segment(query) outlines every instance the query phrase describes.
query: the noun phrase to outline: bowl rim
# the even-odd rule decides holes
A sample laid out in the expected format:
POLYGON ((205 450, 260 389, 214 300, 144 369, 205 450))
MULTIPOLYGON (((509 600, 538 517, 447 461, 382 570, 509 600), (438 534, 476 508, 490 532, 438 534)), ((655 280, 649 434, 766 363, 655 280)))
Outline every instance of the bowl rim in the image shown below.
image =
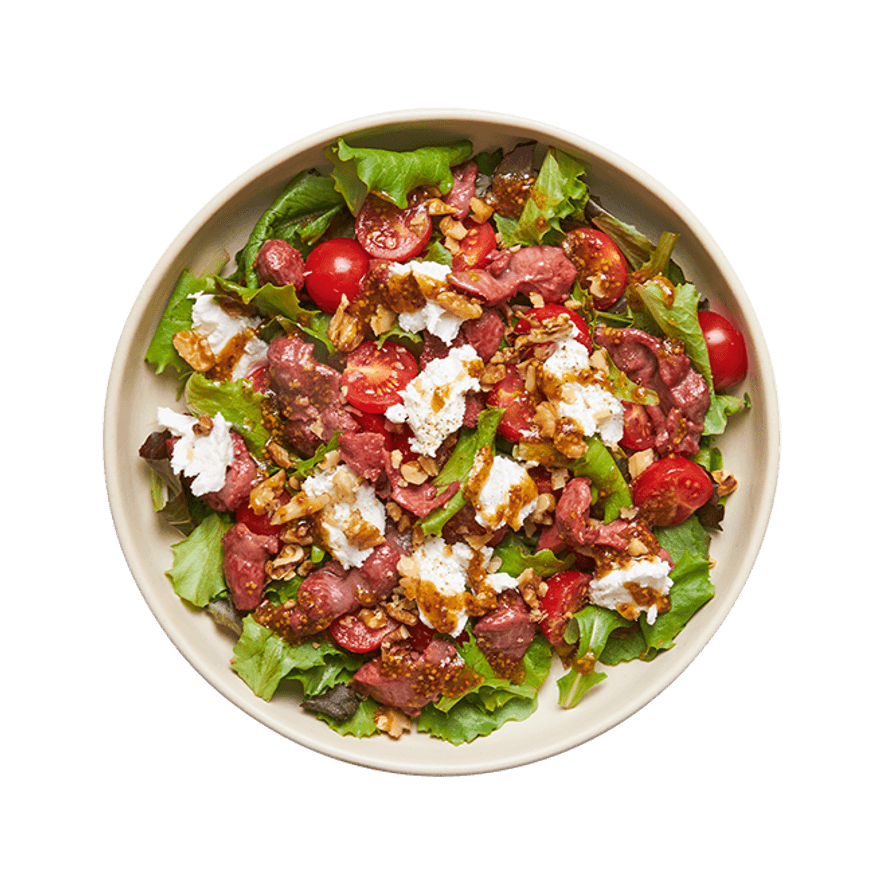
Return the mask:
MULTIPOLYGON (((706 228, 678 197, 636 164, 581 135, 525 117, 472 109, 422 108, 372 114, 324 128, 276 150, 231 181, 201 208, 175 237, 155 265, 135 299, 117 343, 106 388, 103 433, 105 483, 112 519, 122 553, 145 602, 170 640, 195 670, 226 698, 256 720, 282 736, 323 755, 368 768, 419 776, 465 775, 509 769, 549 758, 601 735, 640 710, 683 673, 713 637, 743 589, 766 536, 778 481, 780 447, 779 404, 769 351, 750 300, 729 262, 706 228), (541 142, 565 142, 596 157, 648 190, 682 218, 725 280, 749 325, 751 344, 761 363, 764 380, 762 392, 767 418, 767 472, 773 477, 761 492, 761 505, 754 518, 764 525, 751 546, 744 577, 722 597, 713 598, 717 621, 692 653, 683 653, 662 675, 583 736, 530 748, 527 756, 489 760, 428 763, 367 758, 357 752, 357 738, 337 736, 332 745, 295 734, 229 689, 214 670, 200 666, 182 635, 178 634, 144 585, 146 577, 130 548, 135 538, 123 514, 125 502, 118 477, 119 465, 114 446, 116 405, 123 395, 122 374, 137 328, 152 300, 159 280, 168 272, 180 252, 210 218, 241 190, 277 166, 302 153, 343 137, 351 137, 391 126, 455 123, 483 123, 511 129, 528 129, 541 142)), ((468 744, 456 748, 457 757, 468 744)))

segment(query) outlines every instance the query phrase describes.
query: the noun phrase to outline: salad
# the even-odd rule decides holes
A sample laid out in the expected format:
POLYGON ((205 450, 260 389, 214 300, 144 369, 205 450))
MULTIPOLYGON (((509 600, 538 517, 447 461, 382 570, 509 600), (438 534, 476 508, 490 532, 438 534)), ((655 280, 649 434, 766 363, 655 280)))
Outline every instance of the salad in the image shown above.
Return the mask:
POLYGON ((176 594, 233 633, 231 668, 263 700, 292 689, 302 693, 302 708, 340 733, 360 737, 422 732, 458 745, 492 733, 509 720, 525 720, 554 690, 541 687, 562 662, 555 695, 561 708, 572 709, 620 663, 647 662, 670 648, 690 619, 713 595, 709 546, 737 480, 724 469, 719 440, 731 418, 748 407, 748 397, 728 393, 747 377, 744 337, 684 276, 674 260, 675 232, 663 233, 656 242, 602 208, 583 163, 557 148, 533 143, 476 153, 467 140, 402 152, 352 146, 342 139, 325 147, 330 169, 304 171, 292 179, 260 218, 243 246, 218 273, 181 273, 146 352, 149 367, 178 383, 178 406, 160 408, 139 456, 149 464, 154 509, 181 533, 167 576, 176 594))

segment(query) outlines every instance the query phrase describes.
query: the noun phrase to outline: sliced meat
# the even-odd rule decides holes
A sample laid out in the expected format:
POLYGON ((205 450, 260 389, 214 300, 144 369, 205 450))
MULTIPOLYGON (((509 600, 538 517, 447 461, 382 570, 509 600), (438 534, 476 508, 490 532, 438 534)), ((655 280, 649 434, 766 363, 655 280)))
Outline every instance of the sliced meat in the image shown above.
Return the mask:
POLYGON ((562 542, 572 545, 580 545, 585 543, 590 509, 592 503, 591 482, 588 477, 579 477, 570 480, 563 490, 557 503, 554 521, 559 538, 562 542))
POLYGON ((470 344, 484 363, 488 363, 492 356, 497 353, 504 337, 505 324, 496 310, 484 311, 479 318, 468 320, 463 323, 458 335, 452 344, 455 346, 470 344))
POLYGON ((303 288, 305 267, 303 259, 299 251, 287 242, 279 239, 273 239, 264 243, 258 253, 254 266, 259 281, 261 285, 269 283, 279 287, 292 284, 298 291, 303 288))
POLYGON ((300 586, 297 594, 295 606, 291 611, 289 617, 289 624, 294 633, 300 636, 313 634, 324 629, 337 617, 353 610, 359 605, 354 593, 354 588, 346 572, 339 563, 333 561, 307 576, 300 586))
POLYGON ((437 698, 446 685, 462 666, 463 662, 452 644, 445 640, 434 637, 422 653, 399 647, 384 650, 382 656, 367 663, 354 675, 351 686, 358 692, 371 697, 384 705, 396 708, 411 716, 419 715, 423 707, 437 698))
POLYGON ((518 293, 538 294, 548 303, 561 303, 566 299, 577 274, 574 266, 567 258, 561 248, 543 245, 537 245, 522 248, 518 251, 502 250, 491 256, 486 268, 466 270, 450 273, 448 280, 450 284, 466 293, 479 297, 492 306, 506 301, 518 293))
POLYGON ((360 567, 349 572, 348 579, 357 600, 361 605, 369 606, 388 598, 400 579, 397 566, 401 558, 412 553, 411 538, 409 534, 403 535, 391 528, 387 528, 385 536, 385 542, 376 548, 360 567))
POLYGON ((222 538, 224 576, 235 606, 239 611, 252 611, 259 605, 267 582, 265 566, 269 558, 277 553, 279 549, 278 537, 254 534, 244 523, 239 523, 227 531, 222 538))
POLYGON ((710 402, 710 393, 706 382, 694 369, 681 344, 671 339, 659 339, 643 331, 632 328, 611 328, 599 326, 595 334, 595 341, 606 349, 615 366, 622 371, 634 382, 658 393, 659 405, 645 406, 653 432, 653 447, 662 455, 673 453, 690 457, 698 451, 705 415, 710 402))
POLYGON ((354 472, 372 482, 376 482, 385 473, 386 459, 386 438, 382 434, 373 432, 343 434, 340 438, 340 453, 343 460, 354 472))
POLYGON ((336 431, 357 431, 357 425, 341 391, 341 373, 315 360, 313 353, 314 345, 293 336, 275 338, 270 345, 267 353, 271 386, 278 398, 278 407, 283 418, 285 435, 291 444, 303 455, 313 455, 320 442, 328 442, 336 431))
POLYGON ((223 488, 215 492, 205 494, 200 497, 216 511, 234 511, 248 500, 251 489, 257 484, 257 468, 244 440, 236 431, 230 431, 233 449, 233 461, 227 469, 225 481, 223 488))
POLYGON ((441 198, 445 203, 456 208, 456 212, 452 216, 457 220, 463 220, 468 214, 470 210, 470 201, 475 196, 478 167, 475 161, 468 161, 452 168, 453 180, 453 185, 449 192, 441 198))
POLYGON ((501 654, 512 659, 519 660, 524 656, 534 636, 536 627, 523 600, 518 593, 509 590, 502 594, 498 608, 483 617, 474 625, 473 630, 477 645, 485 654, 501 654))

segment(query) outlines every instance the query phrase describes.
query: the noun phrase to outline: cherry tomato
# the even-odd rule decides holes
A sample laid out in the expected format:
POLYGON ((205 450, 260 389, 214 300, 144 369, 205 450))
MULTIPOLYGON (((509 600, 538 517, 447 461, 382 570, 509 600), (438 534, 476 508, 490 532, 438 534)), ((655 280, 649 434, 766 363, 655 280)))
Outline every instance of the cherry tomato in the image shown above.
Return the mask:
POLYGON ((432 221, 424 202, 413 201, 407 208, 401 209, 392 203, 370 194, 358 213, 355 223, 355 234, 358 241, 371 257, 395 261, 406 261, 418 255, 428 243, 432 232, 432 221))
POLYGON ((633 502, 645 512, 656 526, 671 526, 681 523, 696 510, 708 502, 712 494, 713 486, 711 478, 703 468, 686 458, 672 455, 651 464, 631 483, 633 502))
POLYGON ((586 602, 588 588, 592 575, 581 571, 568 570, 554 575, 547 579, 547 591, 540 601, 540 609, 545 616, 540 620, 539 625, 543 633, 554 646, 565 645, 564 632, 571 615, 580 609, 586 602))
POLYGON ((567 257, 577 268, 577 280, 582 289, 590 293, 595 309, 607 309, 619 300, 626 288, 628 277, 628 271, 625 258, 615 243, 607 234, 592 228, 579 228, 568 233, 562 243, 562 247, 567 257))
POLYGON ((361 282, 368 270, 370 262, 370 256, 356 240, 345 238, 335 238, 320 243, 310 253, 305 262, 305 285, 310 298, 324 311, 332 315, 337 309, 344 295, 350 302, 358 297, 361 282))
POLYGON ((571 321, 575 328, 574 339, 586 347, 592 354, 592 344, 589 327, 583 317, 576 312, 560 304, 548 304, 541 307, 529 309, 514 327, 514 332, 521 334, 528 334, 534 324, 541 324, 561 314, 566 314, 571 321))
POLYGON ((502 437, 513 442, 538 439, 538 432, 535 422, 535 404, 526 390, 525 382, 514 364, 508 364, 504 378, 493 387, 487 398, 487 406, 503 408, 504 413, 499 424, 498 431, 502 437))
POLYGON ((639 404, 623 400, 623 434, 620 444, 624 448, 637 451, 652 448, 655 438, 650 419, 644 407, 639 404))
POLYGON ((329 625, 329 632, 333 639, 342 647, 355 653, 367 653, 378 649, 386 636, 398 629, 400 625, 397 621, 389 620, 384 626, 374 629, 368 626, 355 614, 348 613, 337 618, 329 625))
POLYGON ((418 364, 414 356, 401 345, 389 341, 382 347, 374 340, 367 340, 359 345, 349 356, 343 375, 342 385, 347 401, 365 413, 383 413, 391 406, 401 402, 401 394, 407 385, 418 373, 418 364))
POLYGON ((256 392, 261 393, 267 393, 270 389, 269 367, 268 362, 264 360, 253 365, 244 378, 250 382, 256 392))
POLYGON ((736 385, 745 379, 748 371, 748 357, 744 336, 736 327, 720 314, 709 311, 698 311, 698 318, 707 346, 715 391, 721 391, 736 385))
MULTIPOLYGON (((285 528, 283 524, 274 525, 270 522, 272 514, 258 514, 251 510, 249 503, 245 502, 235 512, 236 523, 242 523, 254 534, 269 536, 278 535, 285 528)), ((285 490, 280 497, 280 504, 285 504, 290 501, 291 497, 285 490)))
POLYGON ((470 217, 462 221, 468 233, 459 241, 459 251, 453 256, 452 265, 452 271, 483 268, 487 262, 489 256, 496 248, 496 238, 492 227, 488 222, 478 223, 470 217))

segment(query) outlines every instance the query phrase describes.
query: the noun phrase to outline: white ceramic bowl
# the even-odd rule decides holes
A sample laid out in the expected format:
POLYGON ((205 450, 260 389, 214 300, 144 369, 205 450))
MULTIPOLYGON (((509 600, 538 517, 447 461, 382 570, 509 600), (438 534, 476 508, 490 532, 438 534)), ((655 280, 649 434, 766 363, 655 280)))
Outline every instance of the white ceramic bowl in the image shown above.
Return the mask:
POLYGON ((704 228, 674 196, 638 168, 582 137, 528 120, 479 112, 434 110, 397 113, 363 119, 317 133, 274 154, 226 187, 187 225, 160 260, 134 304, 119 343, 109 380, 105 417, 105 462, 109 499, 120 544, 142 594, 169 638, 208 682, 255 719, 303 746, 352 763, 392 771, 432 775, 473 773, 506 768, 548 757, 598 736, 640 709, 679 675, 714 634, 740 593, 758 552, 770 514, 777 476, 779 437, 776 392, 763 336, 747 297, 728 262, 704 228), (749 343, 750 374, 743 388, 753 401, 751 411, 735 420, 722 440, 726 468, 738 476, 740 486, 728 505, 723 533, 713 539, 715 598, 700 610, 678 639, 675 647, 649 663, 620 664, 572 711, 557 707, 555 678, 547 679, 538 711, 524 722, 509 722, 491 736, 457 747, 419 733, 393 741, 382 735, 363 740, 338 735, 301 708, 294 697, 277 695, 269 704, 256 697, 229 667, 233 642, 206 614, 189 609, 173 592, 164 573, 172 563, 170 544, 181 537, 161 523, 151 507, 148 469, 136 451, 153 428, 157 405, 173 405, 174 381, 157 377, 144 361, 145 350, 179 273, 186 268, 198 274, 215 269, 240 248, 257 219, 289 179, 304 168, 327 167, 323 147, 341 136, 356 144, 401 149, 468 138, 477 150, 498 146, 509 148, 528 138, 555 145, 586 161, 592 193, 598 194, 605 208, 655 239, 664 229, 681 233, 674 257, 702 294, 744 330, 749 343))

